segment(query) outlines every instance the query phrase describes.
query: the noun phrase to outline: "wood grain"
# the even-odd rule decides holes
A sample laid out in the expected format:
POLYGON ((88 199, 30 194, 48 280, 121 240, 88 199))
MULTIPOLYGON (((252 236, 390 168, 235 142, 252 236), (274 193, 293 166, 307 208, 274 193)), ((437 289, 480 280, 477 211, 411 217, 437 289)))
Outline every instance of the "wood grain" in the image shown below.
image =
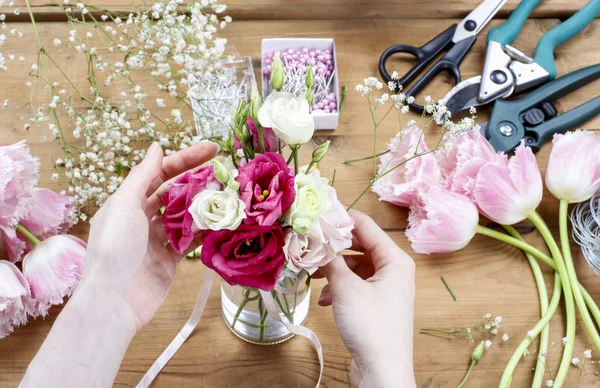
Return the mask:
MULTIPOLYGON (((467 387, 490 387, 496 385, 505 365, 518 343, 537 320, 539 309, 533 277, 523 255, 517 250, 483 237, 476 237, 467 248, 453 254, 429 256, 413 255, 417 263, 417 297, 415 313, 415 368, 419 387, 455 387, 467 369, 472 345, 465 342, 444 340, 417 335, 420 327, 448 327, 473 325, 487 312, 505 317, 501 333, 508 332, 512 338, 504 344, 498 337, 476 369, 467 387), (453 301, 440 280, 441 274, 446 277, 459 297, 458 303, 453 301)), ((360 19, 368 7, 372 15, 405 16, 448 17, 467 10, 474 2, 449 2, 433 11, 422 12, 433 3, 419 3, 403 9, 408 13, 400 15, 403 2, 347 2, 324 5, 332 18, 352 16, 353 20, 316 20, 313 3, 298 1, 279 13, 291 15, 293 10, 309 20, 235 22, 224 33, 240 54, 251 55, 258 68, 261 39, 267 37, 332 37, 336 40, 341 84, 349 85, 348 97, 338 130, 318 132, 316 142, 332 139, 330 152, 320 166, 323 175, 329 177, 337 169, 336 188, 342 201, 349 204, 370 180, 371 162, 343 165, 342 160, 369 155, 373 150, 372 129, 365 102, 351 89, 369 75, 376 75, 379 54, 392 43, 421 45, 455 20, 401 20, 360 19)), ((246 344, 229 332, 221 316, 218 285, 214 285, 200 326, 158 378, 155 387, 312 387, 317 379, 318 362, 308 342, 299 337, 279 346, 265 347, 246 344)), ((135 338, 128 351, 115 384, 124 387, 134 386, 186 321, 191 311, 204 271, 201 262, 184 259, 168 299, 151 323, 135 338)), ((51 181, 51 144, 40 140, 46 129, 34 127, 26 132, 19 117, 28 112, 17 108, 29 98, 26 82, 28 69, 37 54, 32 31, 27 23, 18 26, 26 35, 20 40, 8 40, 2 50, 27 58, 23 66, 9 73, 1 74, 0 101, 9 100, 8 108, 0 109, 3 127, 0 133, 0 146, 26 139, 42 163, 40 185, 57 190, 64 189, 65 183, 51 181)), ((16 387, 29 363, 60 311, 56 306, 45 320, 34 321, 0 342, 0 387, 16 387)), ((326 364, 322 387, 348 387, 349 355, 338 335, 329 308, 319 308, 316 303, 324 281, 314 283, 308 327, 315 331, 323 343, 326 364)), ((598 62, 599 28, 597 20, 580 35, 557 49, 557 65, 560 75, 598 62)), ((403 249, 412 252, 402 231, 406 226, 406 210, 378 201, 374 194, 367 194, 357 207, 371 215, 403 249)), ((68 48, 53 48, 53 37, 68 37, 68 26, 58 23, 39 23, 43 39, 58 61, 68 66, 70 76, 79 80, 86 75, 85 62, 68 48)), ((542 33, 558 23, 558 19, 535 19, 527 22, 516 45, 531 54, 542 33)), ((480 38, 462 66, 464 79, 475 75, 481 70, 485 40, 480 38)), ((600 297, 600 285, 579 252, 575 258, 581 281, 595 298, 600 297)), ((598 85, 594 83, 558 103, 562 112, 597 96, 598 85)), ((529 387, 534 356, 519 363, 512 387, 529 387)), ((247 6, 236 0, 230 4, 245 9, 251 18, 283 2, 262 0, 247 6)), ((543 7, 549 15, 575 8, 584 2, 545 1, 543 7)), ((540 210, 552 225, 556 225, 558 203, 547 194, 540 210)), ((375 148, 382 149, 399 128, 391 122, 380 128, 375 148)), ((442 97, 451 87, 449 79, 442 78, 426 91, 433 96, 442 97)), ((552 340, 558 343, 564 334, 563 311, 552 322, 552 340)), ((590 346, 582 325, 578 323, 577 355, 590 346)), ((593 366, 587 369, 581 387, 592 385, 596 380, 593 366)), ((545 170, 549 149, 546 144, 537 156, 540 167, 545 170)), ((526 239, 541 247, 541 239, 525 224, 526 239)), ((302 148, 301 159, 306 162, 315 143, 302 148)), ((557 345, 549 354, 550 364, 558 357, 561 347, 557 345)), ((87 226, 78 226, 74 232, 83 238, 87 236, 87 226)), ((591 129, 600 130, 600 117, 586 124, 591 129)), ((567 386, 574 387, 577 371, 572 369, 567 386)), ((428 131, 428 141, 433 142, 437 130, 432 126, 428 131)), ((393 65, 400 71, 406 71, 407 66, 396 60, 393 65)), ((484 121, 488 111, 482 110, 478 115, 484 121)), ((552 287, 552 278, 547 270, 548 287, 552 287)), ((35 100, 41 102, 45 97, 40 93, 35 100)), ((282 17, 265 13, 262 17, 282 17)), ((114 2, 98 2, 107 6, 114 2)))
MULTIPOLYGON (((434 0, 417 1, 411 0, 393 0, 389 1, 373 0, 256 0, 251 2, 243 0, 230 0, 224 2, 228 5, 227 14, 237 20, 314 19, 382 19, 397 18, 401 19, 428 18, 442 19, 451 18, 462 18, 471 12, 481 2, 477 0, 458 1, 456 0, 441 2, 434 0)), ((568 1, 564 0, 545 0, 533 12, 531 17, 558 17, 565 18, 576 12, 586 4, 585 0, 568 1)), ((59 20, 64 19, 64 14, 52 1, 44 0, 31 0, 31 4, 34 11, 42 20, 59 20)), ((123 2, 116 0, 91 0, 83 3, 102 9, 107 9, 128 12, 144 4, 143 0, 131 0, 123 2)), ((497 17, 506 18, 519 4, 520 0, 509 0, 500 11, 497 17)), ((6 7, 0 7, 0 13, 7 13, 8 19, 26 20, 26 13, 22 12, 19 16, 12 15, 12 8, 6 7)), ((15 4, 22 7, 25 0, 16 0, 15 4)))

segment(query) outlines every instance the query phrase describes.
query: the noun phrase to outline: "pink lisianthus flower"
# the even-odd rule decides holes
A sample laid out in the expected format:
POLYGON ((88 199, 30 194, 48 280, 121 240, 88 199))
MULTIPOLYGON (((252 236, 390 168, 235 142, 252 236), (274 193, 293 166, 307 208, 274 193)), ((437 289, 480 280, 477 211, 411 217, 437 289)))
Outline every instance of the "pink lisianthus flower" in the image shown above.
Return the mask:
POLYGON ((82 240, 70 235, 56 235, 38 243, 34 249, 26 255, 23 261, 23 274, 30 284, 32 297, 41 305, 52 305, 61 304, 65 296, 70 296, 77 286, 82 276, 86 253, 86 245, 82 240))
POLYGON ((426 191, 431 187, 439 184, 442 176, 440 168, 433 154, 428 154, 409 160, 417 153, 422 153, 428 151, 423 132, 415 127, 410 127, 400 132, 392 139, 388 145, 389 152, 380 157, 379 175, 394 168, 394 170, 376 181, 373 185, 372 190, 379 195, 380 199, 394 204, 398 206, 409 207, 415 202, 419 192, 426 191))
POLYGON ((331 246, 324 241, 318 236, 313 234, 303 235, 296 234, 290 227, 284 238, 285 243, 283 249, 285 256, 288 261, 287 267, 293 272, 297 273, 304 269, 311 275, 319 268, 329 263, 336 257, 336 253, 331 246))
POLYGON ((273 289, 285 262, 285 257, 283 251, 284 240, 283 231, 280 225, 263 226, 242 224, 238 229, 233 231, 225 229, 218 231, 209 231, 204 238, 201 254, 201 260, 208 267, 213 269, 231 285, 238 285, 260 289, 268 291, 273 289))
POLYGON ((26 323, 28 314, 32 313, 34 303, 31 298, 29 283, 23 275, 15 265, 7 261, 0 260, 0 339, 7 336, 17 327, 26 323))
POLYGON ((322 214, 319 219, 319 224, 324 241, 329 245, 336 254, 352 246, 352 233, 355 223, 337 197, 336 190, 332 187, 328 185, 327 192, 332 206, 322 214))
POLYGON ((39 164, 38 160, 30 155, 29 149, 24 141, 12 145, 0 147, 0 228, 6 234, 10 236, 9 230, 15 227, 19 220, 24 217, 29 213, 32 201, 31 192, 37 184, 38 178, 39 164))
POLYGON ((467 197, 439 187, 433 187, 427 192, 420 195, 419 201, 410 207, 409 224, 406 234, 415 252, 427 254, 451 252, 464 248, 474 236, 478 227, 479 215, 477 208, 467 197))
POLYGON ((220 182, 215 178, 213 165, 206 165, 194 172, 187 172, 175 181, 161 198, 165 208, 162 218, 164 229, 169 238, 171 245, 176 252, 183 253, 189 246, 192 242, 196 234, 200 233, 200 230, 195 226, 194 221, 189 209, 196 195, 206 189, 221 190, 222 186, 220 182))
MULTIPOLYGON (((272 128, 264 127, 263 126, 262 130, 265 149, 265 152, 274 152, 278 151, 279 146, 278 142, 278 138, 272 128)), ((252 146, 256 152, 261 152, 260 139, 257 126, 256 126, 251 117, 247 117, 246 124, 250 132, 252 140, 252 146)), ((234 149, 238 150, 242 148, 240 142, 233 133, 235 144, 234 149)))
POLYGON ((486 165, 507 158, 503 155, 497 154, 492 146, 489 142, 479 131, 479 125, 473 129, 462 133, 457 136, 454 143, 448 148, 436 152, 436 157, 441 168, 444 179, 443 187, 451 191, 473 198, 477 176, 482 167, 486 165))
POLYGON ((294 175, 280 154, 268 152, 257 156, 238 169, 239 174, 235 179, 240 185, 240 198, 246 205, 245 211, 248 217, 243 221, 247 224, 257 224, 263 226, 273 225, 290 207, 294 201, 295 196, 294 181, 294 175))
POLYGON ((541 202, 543 194, 543 187, 542 180, 535 156, 530 148, 525 146, 523 140, 520 145, 515 151, 515 155, 508 160, 504 158, 494 163, 483 166, 477 176, 474 195, 474 200, 481 213, 492 220, 503 225, 512 225, 525 219, 534 212, 541 202))
POLYGON ((578 203, 590 199, 600 188, 600 138, 591 131, 578 131, 555 135, 553 139, 553 147, 549 159, 545 180, 547 188, 556 198, 567 200, 571 203, 578 203))

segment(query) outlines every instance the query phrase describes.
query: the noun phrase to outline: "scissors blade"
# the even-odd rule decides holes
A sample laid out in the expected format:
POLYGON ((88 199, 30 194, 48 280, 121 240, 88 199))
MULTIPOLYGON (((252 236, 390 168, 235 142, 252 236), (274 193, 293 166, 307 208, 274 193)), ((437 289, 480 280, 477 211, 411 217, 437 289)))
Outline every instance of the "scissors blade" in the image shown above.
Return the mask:
POLYGON ((464 39, 472 36, 478 34, 503 6, 508 0, 485 0, 460 22, 453 37, 453 42, 456 43, 464 39))
POLYGON ((454 115, 458 113, 469 109, 472 107, 476 107, 485 104, 485 102, 481 102, 478 98, 481 81, 481 76, 476 76, 461 82, 448 92, 444 98, 444 101, 448 110, 454 115))

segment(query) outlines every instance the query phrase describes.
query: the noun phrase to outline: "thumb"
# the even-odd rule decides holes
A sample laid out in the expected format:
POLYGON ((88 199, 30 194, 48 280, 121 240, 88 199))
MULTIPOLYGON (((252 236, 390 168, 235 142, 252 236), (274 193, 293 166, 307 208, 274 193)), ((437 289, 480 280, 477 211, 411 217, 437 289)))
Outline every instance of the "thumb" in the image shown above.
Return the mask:
POLYGON ((330 283, 334 283, 340 281, 340 279, 353 273, 350 269, 341 255, 338 255, 336 258, 326 265, 320 268, 320 272, 325 276, 330 283))
POLYGON ((162 150, 155 141, 148 150, 142 162, 131 170, 118 191, 121 195, 125 195, 137 198, 141 201, 145 200, 147 190, 154 180, 160 175, 162 166, 163 154, 162 150))

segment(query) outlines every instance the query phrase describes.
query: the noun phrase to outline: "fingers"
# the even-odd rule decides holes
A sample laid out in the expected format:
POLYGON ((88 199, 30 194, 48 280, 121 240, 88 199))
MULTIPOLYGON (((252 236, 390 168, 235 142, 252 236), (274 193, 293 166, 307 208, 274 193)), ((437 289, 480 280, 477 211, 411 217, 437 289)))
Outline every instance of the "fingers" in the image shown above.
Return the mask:
POLYGON ((353 233, 365 252, 372 252, 376 250, 381 254, 377 254, 371 255, 372 261, 376 271, 391 263, 394 259, 393 251, 401 251, 390 237, 377 225, 373 219, 361 212, 351 209, 349 213, 355 221, 355 226, 353 233))
POLYGON ((331 296, 331 292, 329 284, 328 284, 326 285, 325 285, 321 292, 318 302, 319 305, 323 307, 330 306, 332 303, 331 296))
POLYGON ((143 204, 146 198, 146 193, 154 180, 160 175, 163 158, 163 151, 155 141, 148 150, 145 157, 142 162, 131 170, 127 177, 123 182, 121 186, 117 191, 117 195, 121 196, 125 196, 139 200, 140 204, 143 204))
POLYGON ((179 253, 173 250, 173 249, 170 244, 167 247, 168 250, 173 260, 175 260, 177 263, 184 257, 195 250, 202 245, 202 234, 199 234, 194 237, 194 239, 188 248, 183 253, 179 253))
POLYGON ((148 190, 148 197, 152 194, 165 182, 191 169, 198 167, 214 157, 219 150, 219 146, 215 143, 207 142, 202 142, 168 156, 163 159, 160 175, 153 181, 148 190))
POLYGON ((214 157, 219 150, 218 145, 214 143, 204 142, 185 149, 167 157, 163 161, 161 175, 154 180, 148 192, 149 195, 146 206, 146 213, 149 215, 155 214, 163 204, 161 198, 164 193, 168 191, 171 183, 184 172, 191 170, 203 164, 214 157))
POLYGON ((336 258, 326 265, 320 268, 321 273, 327 278, 330 283, 333 282, 338 281, 345 276, 353 274, 342 256, 337 256, 336 258))

